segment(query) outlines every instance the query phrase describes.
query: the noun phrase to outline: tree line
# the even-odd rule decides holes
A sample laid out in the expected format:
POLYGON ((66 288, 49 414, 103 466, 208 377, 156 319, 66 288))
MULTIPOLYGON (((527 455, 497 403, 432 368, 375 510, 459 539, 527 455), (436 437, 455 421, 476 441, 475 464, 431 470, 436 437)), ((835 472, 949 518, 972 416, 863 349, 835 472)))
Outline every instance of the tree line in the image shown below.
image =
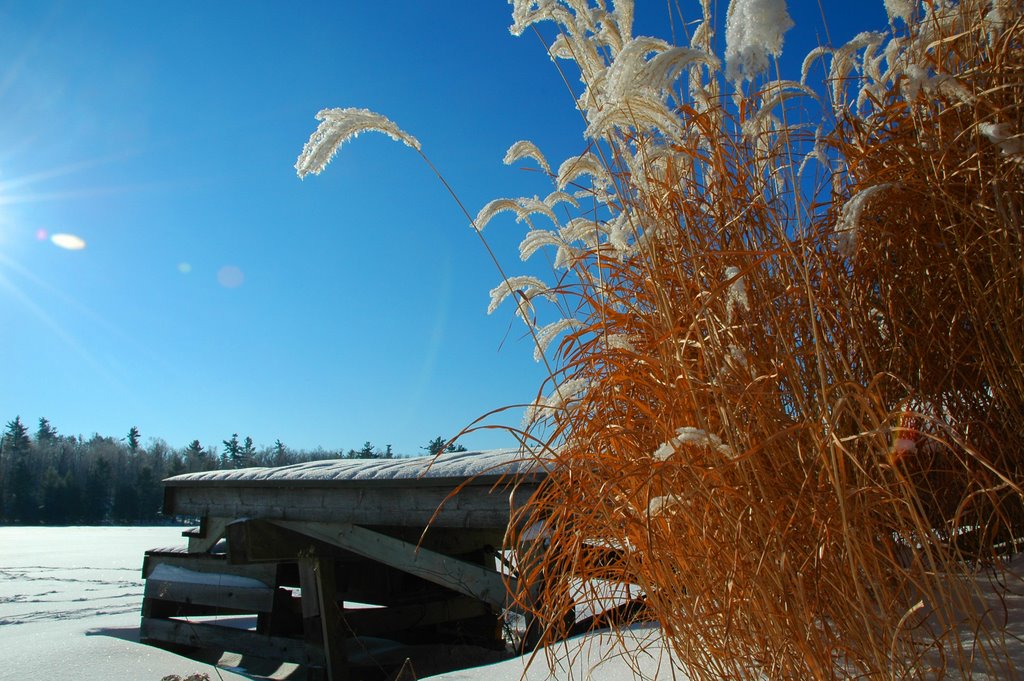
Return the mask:
MULTIPOLYGON (((352 459, 403 458, 387 444, 382 450, 368 441, 358 450, 292 449, 278 440, 271 446, 257 448, 251 437, 241 438, 235 433, 218 445, 205 446, 195 439, 183 448, 172 448, 161 438, 151 438, 143 446, 139 429, 133 425, 122 439, 94 434, 90 439, 60 434, 47 418, 41 418, 33 434, 19 416, 7 423, 0 440, 0 523, 65 525, 69 524, 150 523, 159 521, 163 495, 161 480, 184 473, 255 466, 281 466, 316 460, 347 458, 352 459)), ((444 437, 436 437, 421 448, 429 455, 443 451, 466 451, 461 445, 451 445, 444 437)))

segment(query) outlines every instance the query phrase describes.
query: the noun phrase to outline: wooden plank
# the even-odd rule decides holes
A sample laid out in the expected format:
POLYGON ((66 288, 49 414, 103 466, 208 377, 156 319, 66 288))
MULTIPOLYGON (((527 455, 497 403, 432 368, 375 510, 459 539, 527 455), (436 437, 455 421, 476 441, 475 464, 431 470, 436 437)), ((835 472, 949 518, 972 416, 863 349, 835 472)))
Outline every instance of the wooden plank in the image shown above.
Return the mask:
POLYGON ((201 623, 143 617, 140 627, 140 638, 144 641, 155 641, 236 653, 312 666, 322 666, 324 661, 321 653, 316 649, 310 649, 300 640, 265 635, 247 630, 201 623))
POLYGON ((358 636, 384 636, 416 627, 426 626, 483 616, 491 613, 490 607, 481 601, 466 597, 458 597, 432 603, 404 606, 357 609, 344 609, 344 618, 349 628, 358 636))
POLYGON ((285 521, 273 521, 278 525, 396 568, 489 604, 497 608, 503 608, 509 598, 503 576, 494 570, 462 561, 352 524, 320 524, 285 521))
POLYGON ((300 554, 310 554, 319 553, 317 543, 305 536, 284 529, 269 522, 257 519, 248 519, 232 522, 227 526, 228 558, 232 564, 262 563, 269 562, 275 563, 297 560, 300 554))
POLYGON ((433 551, 449 555, 463 554, 486 548, 494 550, 503 546, 505 529, 429 527, 425 533, 423 528, 394 526, 368 526, 368 528, 381 533, 433 551))
POLYGON ((316 561, 310 557, 301 559, 298 564, 301 595, 301 613, 308 636, 307 640, 322 644, 322 631, 318 623, 305 626, 305 621, 320 617, 320 600, 317 594, 316 561))
POLYGON ((336 601, 333 567, 330 560, 322 560, 315 555, 303 557, 299 562, 299 570, 301 589, 301 607, 305 642, 309 649, 322 651, 325 673, 328 681, 343 681, 348 679, 347 661, 344 653, 345 645, 345 636, 341 626, 339 607, 336 601))
POLYGON ((315 561, 314 568, 316 576, 316 592, 319 608, 327 681, 346 681, 350 678, 345 651, 345 642, 348 632, 344 626, 338 601, 334 563, 330 558, 322 558, 315 561))
MULTIPOLYGON (((301 553, 314 553, 321 555, 332 555, 338 562, 365 561, 363 557, 295 532, 261 519, 245 519, 230 523, 227 528, 228 561, 233 564, 268 562, 294 562, 301 553)), ((504 532, 479 528, 473 529, 431 528, 424 534, 422 528, 389 526, 367 528, 378 532, 430 550, 448 555, 467 554, 473 552, 494 552, 504 539, 504 532)))
POLYGON ((229 611, 255 613, 272 611, 274 602, 274 589, 270 587, 256 588, 216 585, 154 579, 146 580, 144 598, 162 600, 193 605, 211 606, 229 611))
POLYGON ((277 566, 272 564, 233 565, 229 563, 226 556, 222 554, 157 553, 147 553, 144 559, 143 572, 143 578, 148 579, 155 569, 160 565, 164 565, 181 568, 200 573, 214 575, 219 574, 239 576, 255 579, 269 586, 275 586, 277 566))
POLYGON ((229 519, 223 518, 203 516, 198 532, 182 533, 188 540, 188 553, 208 553, 224 535, 229 519))
POLYGON ((508 525, 511 507, 522 505, 537 486, 521 484, 512 494, 509 487, 492 490, 486 486, 468 486, 452 499, 447 498, 453 488, 428 486, 420 487, 355 487, 239 486, 227 487, 208 484, 192 486, 169 486, 165 488, 165 512, 172 515, 187 515, 320 522, 343 522, 366 526, 401 526, 423 528, 430 524, 435 527, 480 528, 503 532, 508 525))

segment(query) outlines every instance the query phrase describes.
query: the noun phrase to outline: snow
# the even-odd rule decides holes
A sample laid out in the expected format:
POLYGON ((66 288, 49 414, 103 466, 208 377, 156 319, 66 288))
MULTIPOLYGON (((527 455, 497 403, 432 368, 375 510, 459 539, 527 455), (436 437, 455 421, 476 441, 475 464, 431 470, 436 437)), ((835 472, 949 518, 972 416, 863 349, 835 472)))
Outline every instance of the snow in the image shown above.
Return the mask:
POLYGON ((656 625, 633 626, 621 633, 621 642, 618 637, 607 633, 595 633, 570 639, 559 645, 555 652, 558 661, 553 663, 541 650, 530 660, 529 656, 515 658, 491 665, 426 677, 435 681, 529 681, 565 680, 580 681, 631 681, 637 678, 662 680, 686 681, 690 677, 672 663, 672 658, 656 625), (623 655, 623 650, 631 651, 630 655, 623 655))
POLYGON ((171 483, 212 482, 236 481, 240 482, 273 481, 279 482, 368 481, 435 479, 463 479, 478 476, 496 477, 501 475, 526 473, 536 470, 537 464, 534 459, 516 449, 500 449, 481 452, 459 452, 443 454, 437 457, 427 456, 409 459, 366 459, 322 460, 272 468, 253 468, 184 474, 170 479, 171 483))
MULTIPOLYGON (((300 679, 305 675, 292 664, 245 670, 239 657, 225 654, 218 667, 138 643, 138 630, 143 587, 141 568, 144 552, 151 547, 181 544, 181 527, 0 527, 0 681, 51 681, 58 678, 80 681, 158 681, 169 675, 208 674, 211 679, 300 679)), ((551 663, 542 651, 531 660, 515 658, 494 664, 432 676, 433 681, 505 681, 578 680, 630 681, 638 671, 644 679, 687 681, 687 675, 675 666, 657 625, 635 626, 615 636, 599 632, 571 639, 553 649, 559 662, 551 663)), ((1005 622, 1007 653, 1019 669, 1024 669, 1024 580, 1014 575, 1024 575, 1024 556, 1018 556, 1011 564, 1002 595, 986 581, 980 582, 987 606, 1005 622)), ((976 681, 993 678, 984 674, 975 674, 976 681)), ((970 641, 970 631, 960 632, 970 641)))
POLYGON ((184 583, 209 585, 238 588, 266 588, 273 585, 266 584, 256 579, 237 575, 213 573, 203 573, 176 566, 160 564, 149 574, 149 579, 184 583))
POLYGON ((730 82, 737 83, 749 79, 768 69, 770 55, 778 57, 781 53, 784 34, 795 25, 788 13, 785 0, 732 0, 729 6, 726 27, 726 77, 730 82))
POLYGON ((213 667, 137 642, 143 587, 141 567, 145 549, 180 542, 181 527, 136 527, 132 528, 88 527, 0 527, 0 681, 52 681, 59 678, 80 681, 157 681, 170 674, 208 673, 212 677, 232 681, 248 678, 222 669, 219 678, 213 667))
MULTIPOLYGON (((208 674, 210 678, 237 681, 253 678, 306 678, 294 665, 282 665, 278 671, 260 670, 260 674, 234 666, 241 663, 237 656, 225 655, 219 668, 137 642, 143 587, 141 567, 145 550, 155 547, 182 544, 180 527, 0 527, 0 681, 52 681, 59 678, 80 681, 158 681, 170 675, 208 674)), ((582 644, 581 653, 554 670, 555 678, 586 678, 592 669, 594 678, 622 681, 634 678, 629 665, 621 656, 602 661, 616 647, 613 637, 590 635, 565 644, 570 653, 582 644)), ((496 664, 429 677, 438 681, 519 681, 527 664, 523 657, 496 664)), ((640 657, 640 665, 652 678, 667 660, 658 650, 658 629, 649 627, 627 631, 626 641, 652 643, 652 649, 640 657)), ((543 655, 538 655, 524 679, 549 679, 551 672, 543 655)))

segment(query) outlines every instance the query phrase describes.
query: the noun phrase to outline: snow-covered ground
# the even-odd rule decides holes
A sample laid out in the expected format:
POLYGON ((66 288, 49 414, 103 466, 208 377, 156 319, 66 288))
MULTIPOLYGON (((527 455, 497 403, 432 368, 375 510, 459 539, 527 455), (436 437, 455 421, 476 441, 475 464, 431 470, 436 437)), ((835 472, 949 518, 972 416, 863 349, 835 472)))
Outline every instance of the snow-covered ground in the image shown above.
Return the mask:
MULTIPOLYGON (((233 672, 138 643, 138 631, 143 588, 141 569, 144 551, 152 547, 182 545, 181 527, 0 527, 0 681, 159 681, 168 675, 208 674, 212 680, 233 681, 266 676, 233 672)), ((621 681, 634 678, 629 665, 620 658, 599 662, 614 645, 610 638, 591 637, 583 653, 553 672, 556 679, 594 678, 621 681)), ((525 664, 518 658, 494 665, 436 676, 436 681, 520 681, 525 664)), ((639 656, 647 678, 673 678, 655 645, 651 654, 639 656)), ((539 680, 552 677, 543 657, 538 657, 525 679, 539 680)), ((656 631, 639 629, 628 634, 640 641, 656 641, 656 631)), ((288 675, 290 665, 277 670, 261 669, 259 674, 281 678, 288 675)), ((226 655, 221 664, 232 664, 232 658, 226 655)))
MULTIPOLYGON (((142 593, 141 565, 146 548, 182 545, 181 527, 89 527, 43 528, 0 527, 0 681, 159 681, 169 675, 208 674, 212 680, 235 681, 250 678, 287 678, 295 666, 230 671, 237 658, 223 657, 219 668, 138 643, 138 631, 142 593)), ((673 667, 655 627, 638 627, 622 634, 630 656, 621 655, 620 641, 608 635, 595 634, 568 641, 558 657, 563 661, 552 669, 541 654, 527 670, 526 659, 518 658, 486 666, 429 677, 435 681, 540 681, 550 679, 629 681, 637 668, 645 679, 686 679, 686 675, 673 667)), ((1006 623, 1006 654, 1024 668, 1024 580, 1007 577, 1001 597, 989 591, 988 606, 1006 623)), ((1024 575, 1024 557, 1016 558, 1012 572, 1024 575)), ((975 679, 990 679, 981 673, 975 679)))
POLYGON ((159 681, 166 675, 206 672, 214 679, 239 680, 246 678, 222 669, 219 677, 210 666, 137 642, 143 584, 140 572, 146 548, 180 544, 182 527, 68 527, 64 528, 0 527, 0 681, 50 681, 66 679, 80 681, 159 681))

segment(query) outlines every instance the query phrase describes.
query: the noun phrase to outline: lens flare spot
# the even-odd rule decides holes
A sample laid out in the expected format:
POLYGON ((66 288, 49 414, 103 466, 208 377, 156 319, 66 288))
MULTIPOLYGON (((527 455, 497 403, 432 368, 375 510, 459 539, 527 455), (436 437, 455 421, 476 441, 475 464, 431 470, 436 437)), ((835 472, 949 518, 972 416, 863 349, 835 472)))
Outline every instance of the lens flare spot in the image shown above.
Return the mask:
POLYGON ((241 269, 232 265, 222 267, 217 274, 218 283, 227 288, 236 288, 242 285, 245 279, 244 274, 241 269))
POLYGON ((192 271, 192 267, 190 263, 184 262, 180 262, 177 266, 177 270, 182 274, 188 274, 192 271))
POLYGON ((49 237, 49 232, 45 229, 41 228, 36 231, 35 236, 38 241, 46 241, 49 237))
POLYGON ((64 233, 58 233, 50 236, 50 241, 55 245, 66 250, 83 250, 86 246, 86 242, 81 238, 75 235, 64 233))

